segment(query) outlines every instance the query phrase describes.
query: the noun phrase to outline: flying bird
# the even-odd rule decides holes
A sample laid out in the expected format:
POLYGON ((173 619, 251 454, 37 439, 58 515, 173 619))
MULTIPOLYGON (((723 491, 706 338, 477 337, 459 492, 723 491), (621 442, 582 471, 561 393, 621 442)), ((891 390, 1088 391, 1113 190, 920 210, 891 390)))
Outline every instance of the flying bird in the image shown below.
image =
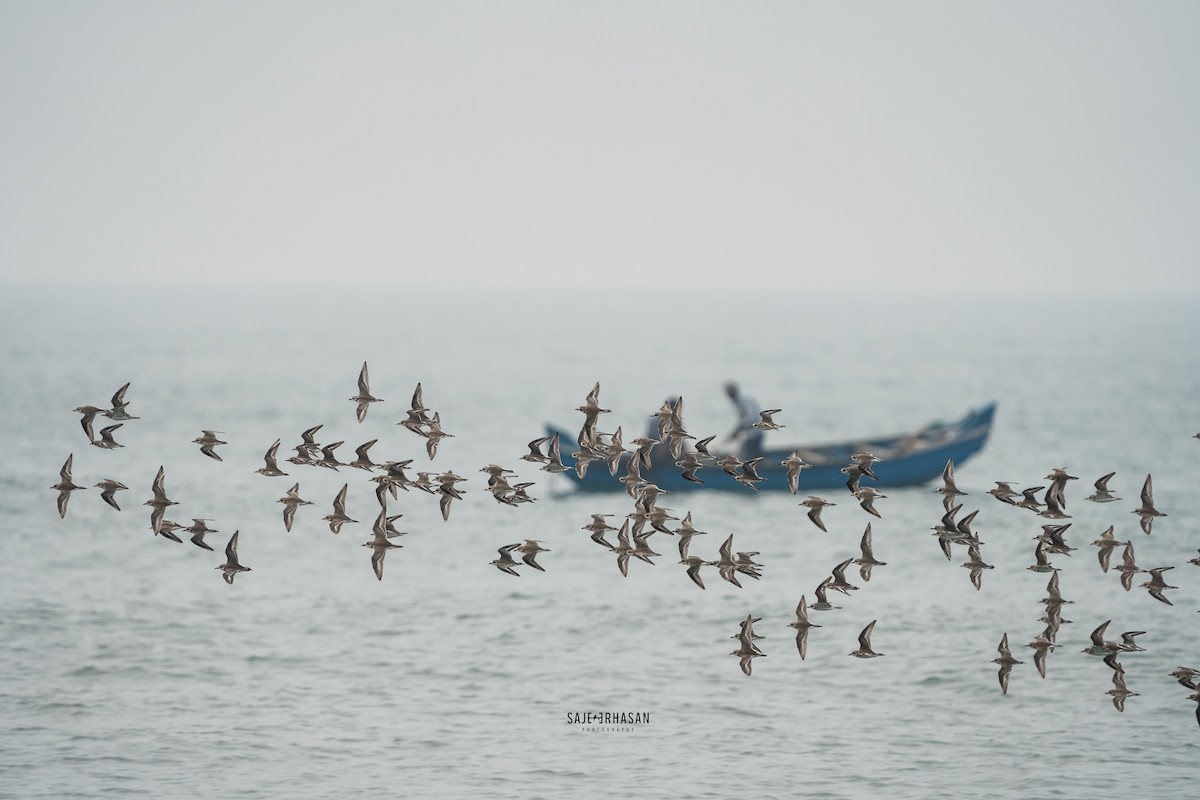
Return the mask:
POLYGON ((60 481, 51 487, 59 492, 57 500, 57 507, 60 518, 65 518, 70 495, 73 491, 87 489, 85 487, 74 484, 72 479, 73 453, 68 456, 60 470, 60 481))
POLYGON ((216 453, 214 447, 228 443, 219 439, 216 434, 223 432, 216 431, 202 430, 202 436, 193 440, 193 443, 201 445, 201 452, 205 455, 218 461, 224 460, 216 453))
POLYGON ((115 492, 122 490, 127 490, 129 487, 118 481, 111 479, 104 479, 93 486, 101 489, 101 498, 106 504, 119 511, 121 510, 115 499, 115 492))
POLYGON ((1141 506, 1132 512, 1139 515, 1141 529, 1146 535, 1150 535, 1154 518, 1168 516, 1156 510, 1154 506, 1151 475, 1148 473, 1141 491, 1141 506))
POLYGON ((281 441, 280 439, 276 439, 274 443, 269 447, 264 456, 265 466, 255 471, 265 476, 271 477, 288 475, 279 469, 277 461, 277 454, 281 441))
POLYGON ((870 638, 877 620, 872 620, 861 632, 858 638, 859 644, 859 648, 848 654, 858 658, 875 658, 886 654, 876 652, 872 648, 870 638))
POLYGON ((993 663, 997 663, 1000 667, 998 675, 999 681, 1003 694, 1007 694, 1010 674, 1014 665, 1025 663, 1014 658, 1010 650, 1009 646, 1007 633, 1005 633, 998 647, 998 657, 993 659, 993 663))
POLYGON ((241 572, 247 572, 252 570, 248 567, 242 566, 238 559, 237 548, 239 533, 236 529, 225 549, 226 557, 226 562, 215 569, 222 570, 224 579, 226 583, 232 585, 237 574, 241 572))
POLYGON ((358 376, 358 394, 348 399, 356 404, 356 418, 359 423, 363 422, 370 404, 374 402, 381 402, 382 400, 371 395, 369 388, 368 366, 365 360, 358 376))

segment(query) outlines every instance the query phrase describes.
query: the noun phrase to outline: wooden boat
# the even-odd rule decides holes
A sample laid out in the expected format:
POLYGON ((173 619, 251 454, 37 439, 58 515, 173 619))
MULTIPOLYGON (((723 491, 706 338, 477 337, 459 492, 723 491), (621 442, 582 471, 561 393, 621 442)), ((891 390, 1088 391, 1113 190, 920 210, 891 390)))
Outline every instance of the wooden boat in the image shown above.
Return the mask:
MULTIPOLYGON (((953 459, 957 468, 984 447, 990 435, 996 404, 989 403, 952 422, 935 421, 911 433, 861 438, 838 443, 769 448, 759 453, 742 453, 741 458, 763 456, 757 471, 764 479, 758 486, 761 491, 788 490, 786 471, 780 463, 795 450, 813 467, 802 470, 799 480, 799 493, 846 487, 847 476, 840 470, 848 464, 853 453, 866 449, 882 459, 873 466, 879 482, 864 479, 863 485, 890 487, 922 485, 940 477, 948 460, 953 459)), ((699 489, 751 491, 715 466, 702 469, 697 474, 703 484, 685 480, 666 446, 659 444, 652 452, 652 470, 641 470, 643 478, 671 492, 699 489)), ((582 478, 577 475, 570 452, 574 451, 575 434, 547 425, 548 435, 560 435, 562 462, 571 469, 563 473, 579 490, 593 492, 624 491, 624 486, 617 478, 625 473, 623 465, 616 478, 611 475, 603 462, 592 462, 582 478)))

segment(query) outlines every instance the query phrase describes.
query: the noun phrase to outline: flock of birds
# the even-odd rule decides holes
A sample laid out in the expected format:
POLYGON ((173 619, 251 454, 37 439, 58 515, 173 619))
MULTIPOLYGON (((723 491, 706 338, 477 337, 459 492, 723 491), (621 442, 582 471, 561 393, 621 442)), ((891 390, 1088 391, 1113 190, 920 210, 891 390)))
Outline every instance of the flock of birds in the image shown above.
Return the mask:
MULTIPOLYGON (((715 436, 698 439, 684 428, 682 398, 666 402, 650 416, 657 421, 657 435, 632 439, 633 451, 625 448, 620 426, 611 434, 598 431, 599 416, 611 412, 599 404, 599 382, 576 409, 584 415, 572 466, 562 463, 559 435, 534 439, 519 458, 553 474, 573 469, 582 477, 592 462, 602 462, 623 485, 634 506, 618 528, 607 521, 616 514, 595 513, 584 527, 592 541, 614 556, 620 573, 627 578, 631 558, 653 565, 658 554, 649 540, 657 533, 675 537, 680 560, 690 581, 703 591, 702 568, 715 567, 721 579, 741 589, 740 576, 760 580, 764 565, 754 560, 759 551, 735 551, 730 533, 712 560, 689 551, 693 538, 707 533, 694 527, 690 510, 681 520, 657 502, 666 491, 643 477, 642 470, 651 471, 651 451, 663 444, 686 480, 700 482, 697 471, 714 466, 752 490, 764 479, 756 472, 762 456, 742 460, 735 454, 715 455, 707 449, 715 436), (605 536, 616 530, 616 544, 605 536)), ((467 480, 453 471, 406 474, 414 459, 373 462, 369 452, 379 439, 369 440, 355 449, 356 459, 341 463, 335 454, 344 441, 321 445, 316 438, 323 424, 304 430, 287 464, 335 470, 346 466, 371 473, 379 508, 368 543, 373 573, 382 581, 386 552, 401 546, 391 540, 407 534, 394 526, 402 514, 389 514, 388 503, 414 488, 437 497, 443 520, 449 520, 452 504, 466 493, 457 485, 467 480)), ((1042 630, 1028 643, 1038 675, 1045 679, 1047 655, 1057 648, 1065 600, 1051 556, 1069 555, 1066 488, 1076 477, 1057 467, 1046 476, 1048 484, 1017 490, 1011 481, 1000 481, 987 493, 1007 506, 1032 512, 1043 520, 1029 571, 1048 574, 1042 630)), ((953 548, 966 547, 970 583, 980 591, 983 572, 994 567, 982 559, 983 542, 971 527, 979 509, 958 518, 963 506, 951 461, 946 464, 940 488, 944 514, 931 529, 946 560, 953 560, 953 548)), ((822 626, 811 621, 808 613, 840 610, 830 602, 830 591, 847 596, 858 589, 844 574, 854 563, 864 584, 870 581, 873 568, 888 565, 874 556, 871 525, 868 521, 859 544, 859 555, 842 560, 815 589, 812 605, 802 595, 795 610, 795 644, 801 660, 807 658, 809 631, 822 626)), ((1122 563, 1116 567, 1124 591, 1130 591, 1137 572, 1151 577, 1140 585, 1156 600, 1172 606, 1164 574, 1174 566, 1138 567, 1132 541, 1118 541, 1111 525, 1095 541, 1100 569, 1107 574, 1114 549, 1123 547, 1122 563)), ((163 466, 151 482, 150 525, 153 534, 180 544, 185 533, 195 546, 212 551, 204 537, 217 531, 207 526, 212 518, 194 518, 188 527, 165 518, 168 508, 179 504, 168 497, 163 466)), ((121 448, 114 436, 126 421, 140 419, 128 413, 128 382, 115 392, 107 409, 88 404, 75 408, 90 445, 106 450, 121 448), (115 422, 96 433, 93 426, 98 415, 115 422)), ((1128 690, 1119 656, 1144 650, 1135 640, 1145 631, 1125 631, 1118 642, 1104 639, 1110 620, 1097 626, 1084 653, 1102 658, 1112 671, 1113 688, 1107 692, 1118 712, 1136 692, 1128 690)), ((426 454, 433 462, 441 441, 454 435, 443 430, 439 413, 427 408, 419 382, 404 419, 397 424, 424 439, 426 454)), ((888 496, 861 481, 878 479, 872 466, 883 459, 861 450, 843 468, 847 488, 862 509, 877 519, 882 516, 874 503, 888 496)), ((551 552, 541 540, 528 539, 499 547, 491 566, 518 578, 521 565, 544 573, 538 554, 551 552)), ((527 493, 533 482, 509 482, 515 471, 490 463, 479 470, 488 474, 486 490, 498 504, 515 506, 536 501, 527 493)), ((765 656, 752 625, 761 620, 750 615, 740 623, 735 654, 745 675, 751 676, 753 659, 765 656)), ((1168 516, 1155 508, 1151 475, 1146 476, 1135 513, 1145 534, 1150 536, 1155 518, 1168 516)), ((332 501, 332 512, 322 518, 333 534, 358 521, 347 514, 347 481, 332 501)), ((241 572, 251 572, 238 558, 239 531, 234 531, 225 548, 225 562, 216 567, 230 585, 241 572)), ((73 453, 61 468, 56 510, 65 518, 71 493, 87 488, 72 481, 73 453)), ((291 531, 299 508, 314 504, 302 498, 298 481, 279 500, 285 531, 291 531)), ((1025 663, 1013 656, 1006 631, 998 644, 999 686, 1006 695, 1013 667, 1025 663)), ((370 393, 368 367, 364 361, 353 401, 360 424, 377 398, 370 393)), ((1190 689, 1200 722, 1200 671, 1182 666, 1169 675, 1190 689)), ((221 431, 204 430, 193 442, 204 456, 220 462, 221 431)), ((838 504, 814 495, 800 502, 813 526, 826 533, 821 510, 838 504)), ((864 626, 850 656, 866 659, 885 655, 871 648, 876 619, 864 626)), ((796 450, 783 461, 791 494, 798 494, 800 473, 809 466, 796 450)), ((267 448, 259 474, 268 477, 287 476, 278 459, 281 438, 267 448)), ((93 484, 106 504, 120 512, 115 494, 130 487, 110 477, 93 484)), ((1096 480, 1087 501, 1107 504, 1119 500, 1109 489, 1112 471, 1096 480)), ((752 426, 767 431, 783 427, 773 419, 780 409, 766 409, 752 426)), ((1189 561, 1200 567, 1200 556, 1189 561)))

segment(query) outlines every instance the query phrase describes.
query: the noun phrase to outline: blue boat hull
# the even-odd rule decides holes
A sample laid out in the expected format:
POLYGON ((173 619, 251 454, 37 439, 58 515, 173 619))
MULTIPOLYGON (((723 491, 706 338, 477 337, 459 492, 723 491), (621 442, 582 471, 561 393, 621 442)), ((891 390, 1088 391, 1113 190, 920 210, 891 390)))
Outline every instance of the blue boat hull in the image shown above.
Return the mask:
MULTIPOLYGON (((789 490, 785 470, 780 463, 796 449, 813 467, 801 471, 798 491, 803 492, 846 487, 847 477, 840 469, 850 463, 850 455, 861 449, 869 450, 884 459, 873 466, 879 482, 865 481, 873 486, 894 487, 922 485, 940 477, 948 459, 960 466, 985 446, 991 431, 995 409, 994 402, 972 411, 952 423, 931 423, 915 433, 855 439, 851 442, 764 450, 757 472, 765 479, 757 486, 761 491, 789 490)), ((641 470, 643 478, 671 492, 706 489, 746 492, 750 490, 716 467, 703 468, 697 475, 704 483, 687 482, 664 445, 658 445, 652 452, 652 470, 641 470)), ((577 475, 569 452, 576 437, 562 430, 547 425, 548 434, 558 433, 562 442, 562 462, 572 470, 563 473, 579 490, 593 492, 623 491, 625 486, 600 462, 592 462, 582 478, 577 475)))

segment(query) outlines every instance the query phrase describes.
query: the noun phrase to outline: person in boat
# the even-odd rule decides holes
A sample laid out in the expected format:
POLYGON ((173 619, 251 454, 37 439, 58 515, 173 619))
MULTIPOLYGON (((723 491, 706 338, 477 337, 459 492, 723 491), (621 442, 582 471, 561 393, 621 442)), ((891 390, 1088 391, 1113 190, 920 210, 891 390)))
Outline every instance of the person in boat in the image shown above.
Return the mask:
POLYGON ((735 407, 738 418, 737 423, 729 438, 737 450, 738 457, 744 460, 756 457, 762 454, 763 431, 752 426, 760 419, 758 406, 752 398, 742 393, 735 381, 728 381, 725 385, 725 392, 735 407))

